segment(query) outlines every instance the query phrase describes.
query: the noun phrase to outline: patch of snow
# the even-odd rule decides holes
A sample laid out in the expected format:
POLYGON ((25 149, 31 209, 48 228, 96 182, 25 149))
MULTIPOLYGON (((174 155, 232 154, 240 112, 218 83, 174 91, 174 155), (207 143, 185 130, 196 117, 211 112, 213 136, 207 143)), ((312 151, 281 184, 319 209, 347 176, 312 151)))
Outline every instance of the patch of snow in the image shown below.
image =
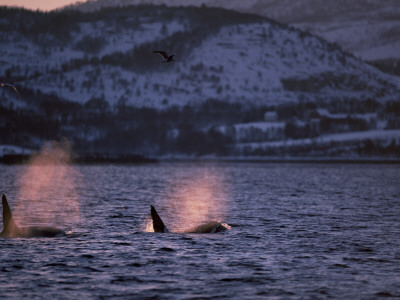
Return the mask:
POLYGON ((18 146, 12 145, 0 145, 0 157, 10 154, 31 154, 32 151, 30 149, 24 148, 18 146))
POLYGON ((246 147, 257 148, 277 147, 302 145, 319 144, 323 144, 333 142, 363 141, 368 139, 375 140, 400 140, 400 129, 394 129, 392 130, 375 130, 355 132, 350 132, 333 134, 325 135, 315 138, 311 138, 290 140, 269 142, 253 143, 241 143, 236 145, 236 149, 242 149, 246 147))
POLYGON ((236 130, 247 129, 251 128, 255 128, 259 129, 263 131, 266 131, 272 128, 281 128, 281 129, 285 127, 285 122, 253 122, 249 123, 235 124, 234 126, 236 130))

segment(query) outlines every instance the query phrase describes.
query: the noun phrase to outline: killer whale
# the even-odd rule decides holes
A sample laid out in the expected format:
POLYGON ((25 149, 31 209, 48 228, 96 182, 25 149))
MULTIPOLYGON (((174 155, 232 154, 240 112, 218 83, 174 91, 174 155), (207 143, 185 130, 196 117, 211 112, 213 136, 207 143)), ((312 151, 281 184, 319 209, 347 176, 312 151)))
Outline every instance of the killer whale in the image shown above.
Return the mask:
POLYGON ((66 233, 61 229, 53 227, 42 226, 38 226, 18 227, 15 222, 13 218, 12 213, 5 195, 2 194, 3 218, 3 230, 0 234, 0 237, 5 237, 9 238, 14 237, 53 237, 65 235, 66 233))
MULTIPOLYGON (((227 227, 226 227, 219 222, 215 221, 212 221, 205 223, 188 230, 184 231, 184 233, 214 233, 221 232, 227 230, 227 227)), ((153 223, 153 228, 154 232, 161 233, 159 232, 164 233, 169 232, 167 228, 162 220, 158 214, 155 208, 151 205, 151 215, 153 223)))

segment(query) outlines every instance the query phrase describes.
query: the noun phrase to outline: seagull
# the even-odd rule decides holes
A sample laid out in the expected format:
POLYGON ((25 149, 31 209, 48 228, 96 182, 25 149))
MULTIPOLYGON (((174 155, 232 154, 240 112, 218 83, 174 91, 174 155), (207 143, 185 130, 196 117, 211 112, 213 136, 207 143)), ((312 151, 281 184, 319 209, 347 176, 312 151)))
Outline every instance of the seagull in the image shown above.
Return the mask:
POLYGON ((153 53, 160 54, 163 58, 162 62, 168 62, 175 61, 173 57, 176 55, 174 54, 173 54, 169 56, 168 55, 166 52, 162 51, 153 51, 153 53))
POLYGON ((0 83, 0 87, 7 87, 7 86, 12 88, 16 93, 19 98, 19 93, 16 87, 13 85, 6 83, 0 83))

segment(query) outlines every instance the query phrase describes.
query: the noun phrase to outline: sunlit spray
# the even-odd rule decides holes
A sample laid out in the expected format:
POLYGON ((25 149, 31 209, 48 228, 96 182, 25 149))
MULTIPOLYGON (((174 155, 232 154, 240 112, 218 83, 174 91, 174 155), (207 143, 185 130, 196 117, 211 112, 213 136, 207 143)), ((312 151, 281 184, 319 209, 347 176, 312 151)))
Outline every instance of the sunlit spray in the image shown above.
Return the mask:
POLYGON ((147 232, 154 232, 152 219, 149 216, 145 221, 143 226, 142 227, 142 231, 147 232))
POLYGON ((19 224, 40 224, 71 225, 79 221, 80 216, 79 213, 78 198, 76 188, 76 182, 82 178, 77 170, 71 163, 71 147, 69 141, 65 140, 61 142, 50 142, 45 144, 40 152, 32 156, 29 162, 23 169, 19 176, 18 183, 19 191, 17 194, 17 203, 14 211, 14 215, 19 224))

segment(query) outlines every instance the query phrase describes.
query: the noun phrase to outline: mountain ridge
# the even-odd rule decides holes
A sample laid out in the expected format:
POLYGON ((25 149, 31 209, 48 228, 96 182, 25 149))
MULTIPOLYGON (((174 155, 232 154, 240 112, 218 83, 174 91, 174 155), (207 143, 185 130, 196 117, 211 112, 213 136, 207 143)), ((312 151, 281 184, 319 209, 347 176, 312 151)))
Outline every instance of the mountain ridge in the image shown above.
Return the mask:
POLYGON ((303 30, 309 31, 331 42, 338 43, 346 50, 368 61, 387 59, 400 59, 400 16, 400 7, 397 0, 392 0, 379 2, 371 0, 343 1, 328 2, 321 0, 311 0, 296 2, 288 0, 284 1, 264 0, 237 1, 233 0, 116 0, 112 1, 98 0, 82 2, 65 7, 69 9, 77 9, 85 11, 92 11, 103 7, 148 4, 175 6, 194 6, 199 7, 203 5, 210 7, 217 7, 264 16, 282 23, 289 24, 303 30))
MULTIPOLYGON (((261 18, 223 11, 230 19, 239 18, 237 22, 217 19, 222 11, 214 9, 204 9, 205 14, 199 18, 194 8, 183 9, 190 15, 192 24, 197 21, 197 26, 188 25, 189 20, 175 9, 159 8, 165 13, 164 17, 155 13, 150 17, 133 17, 138 8, 132 7, 130 14, 124 9, 117 9, 106 11, 108 20, 123 19, 116 24, 101 19, 101 14, 84 14, 80 16, 61 13, 64 19, 50 14, 48 20, 42 21, 43 25, 35 23, 36 29, 25 20, 20 26, 22 35, 19 39, 19 49, 13 49, 14 43, 3 33, 2 57, 17 57, 25 66, 23 73, 11 59, 3 60, 3 73, 24 79, 31 86, 43 86, 42 90, 48 93, 62 94, 65 98, 82 103, 93 97, 102 98, 114 104, 124 97, 135 100, 135 104, 160 107, 165 99, 178 105, 186 105, 190 94, 193 102, 210 98, 226 99, 234 102, 243 99, 247 101, 297 101, 298 92, 305 92, 310 97, 325 95, 330 98, 332 89, 346 97, 376 98, 385 101, 398 89, 398 82, 394 77, 386 75, 343 52, 338 47, 300 31, 294 30, 261 18), (150 52, 160 48, 177 53, 175 64, 160 64, 158 56, 150 52), (202 18, 214 18, 216 23, 200 24, 202 18), (359 87, 355 87, 348 73, 352 73, 359 87), (46 31, 47 22, 55 22, 54 26, 46 31), (368 95, 361 87, 375 91, 368 95), (298 88, 299 83, 307 88, 298 88), (346 90, 353 91, 346 96, 346 90), (78 23, 74 18, 82 18, 78 23), (95 76, 99 71, 103 76, 95 76), (159 18, 166 18, 162 23, 159 18), (315 88, 316 79, 319 87, 315 88), (383 90, 385 95, 378 95, 383 90), (171 13, 176 16, 167 17, 171 13), (331 79, 337 86, 332 85, 331 79), (21 44, 25 38, 25 45, 21 44)), ((149 13, 153 8, 149 6, 142 8, 144 13, 149 13)))

